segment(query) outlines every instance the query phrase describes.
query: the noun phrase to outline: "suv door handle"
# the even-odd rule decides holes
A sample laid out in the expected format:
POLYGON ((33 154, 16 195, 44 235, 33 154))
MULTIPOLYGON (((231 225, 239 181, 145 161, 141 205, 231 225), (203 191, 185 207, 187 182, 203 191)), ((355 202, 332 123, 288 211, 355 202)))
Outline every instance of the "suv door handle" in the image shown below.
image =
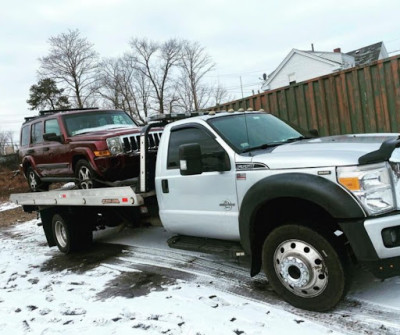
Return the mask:
POLYGON ((49 147, 45 147, 44 146, 43 151, 49 151, 50 150, 49 147))
POLYGON ((162 189, 163 193, 169 193, 169 188, 168 181, 169 180, 165 179, 161 181, 162 189))
POLYGON ((35 150, 34 149, 30 149, 26 151, 28 152, 26 153, 31 154, 35 152, 35 150))

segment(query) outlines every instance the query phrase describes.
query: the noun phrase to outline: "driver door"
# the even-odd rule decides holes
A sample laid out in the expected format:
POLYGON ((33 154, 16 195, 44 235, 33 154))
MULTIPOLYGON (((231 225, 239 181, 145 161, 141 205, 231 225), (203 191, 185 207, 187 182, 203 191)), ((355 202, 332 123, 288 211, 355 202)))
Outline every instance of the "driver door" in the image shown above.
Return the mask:
POLYGON ((204 127, 196 124, 182 126, 178 126, 171 129, 168 148, 168 156, 166 164, 164 159, 163 166, 158 171, 156 182, 160 209, 160 216, 164 226, 169 230, 180 234, 187 235, 235 240, 239 238, 238 223, 238 204, 236 188, 236 177, 233 160, 233 152, 230 157, 228 152, 218 143, 214 135, 204 127), (203 172, 197 175, 181 175, 179 167, 179 145, 197 142, 201 148, 203 172), (218 157, 225 156, 227 171, 222 171, 218 162, 218 157))

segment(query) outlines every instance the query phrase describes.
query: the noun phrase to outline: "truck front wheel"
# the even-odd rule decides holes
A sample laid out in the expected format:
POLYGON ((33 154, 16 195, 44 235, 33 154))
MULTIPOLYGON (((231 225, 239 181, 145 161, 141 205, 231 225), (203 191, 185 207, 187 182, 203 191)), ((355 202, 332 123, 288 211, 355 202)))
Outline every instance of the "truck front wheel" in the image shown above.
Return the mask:
POLYGON ((90 246, 93 237, 92 230, 88 227, 83 226, 79 226, 79 222, 73 222, 72 224, 73 220, 68 220, 67 216, 55 214, 52 219, 52 230, 54 239, 59 250, 64 253, 67 254, 80 249, 90 246))
POLYGON ((273 289, 288 302, 294 306, 304 309, 322 312, 331 309, 340 301, 344 294, 346 285, 346 277, 344 267, 341 258, 333 247, 323 236, 307 227, 296 225, 286 225, 277 228, 269 234, 264 243, 262 256, 264 270, 273 289))

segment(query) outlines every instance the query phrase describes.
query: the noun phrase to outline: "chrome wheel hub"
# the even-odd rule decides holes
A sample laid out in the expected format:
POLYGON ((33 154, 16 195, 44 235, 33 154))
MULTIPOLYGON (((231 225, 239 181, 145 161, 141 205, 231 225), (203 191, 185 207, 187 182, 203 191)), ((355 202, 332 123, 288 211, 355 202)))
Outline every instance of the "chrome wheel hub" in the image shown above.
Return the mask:
POLYGON ((313 246, 305 242, 298 240, 287 240, 279 245, 274 254, 274 267, 279 279, 288 290, 301 297, 314 297, 322 293, 326 287, 328 282, 328 274, 323 257, 313 246))
POLYGON ((57 240, 61 247, 65 248, 67 245, 67 239, 68 241, 67 232, 65 226, 62 221, 56 221, 55 224, 55 235, 57 240))

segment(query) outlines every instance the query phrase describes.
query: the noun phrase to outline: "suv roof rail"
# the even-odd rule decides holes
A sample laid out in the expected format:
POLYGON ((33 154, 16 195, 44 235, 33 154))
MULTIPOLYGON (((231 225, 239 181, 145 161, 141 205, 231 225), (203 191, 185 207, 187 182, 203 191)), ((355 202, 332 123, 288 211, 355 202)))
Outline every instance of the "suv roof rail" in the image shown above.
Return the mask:
POLYGON ((41 116, 45 115, 50 114, 61 112, 74 111, 80 111, 89 110, 100 109, 97 107, 91 107, 87 108, 77 108, 65 109, 49 110, 45 110, 39 111, 39 115, 41 116))

